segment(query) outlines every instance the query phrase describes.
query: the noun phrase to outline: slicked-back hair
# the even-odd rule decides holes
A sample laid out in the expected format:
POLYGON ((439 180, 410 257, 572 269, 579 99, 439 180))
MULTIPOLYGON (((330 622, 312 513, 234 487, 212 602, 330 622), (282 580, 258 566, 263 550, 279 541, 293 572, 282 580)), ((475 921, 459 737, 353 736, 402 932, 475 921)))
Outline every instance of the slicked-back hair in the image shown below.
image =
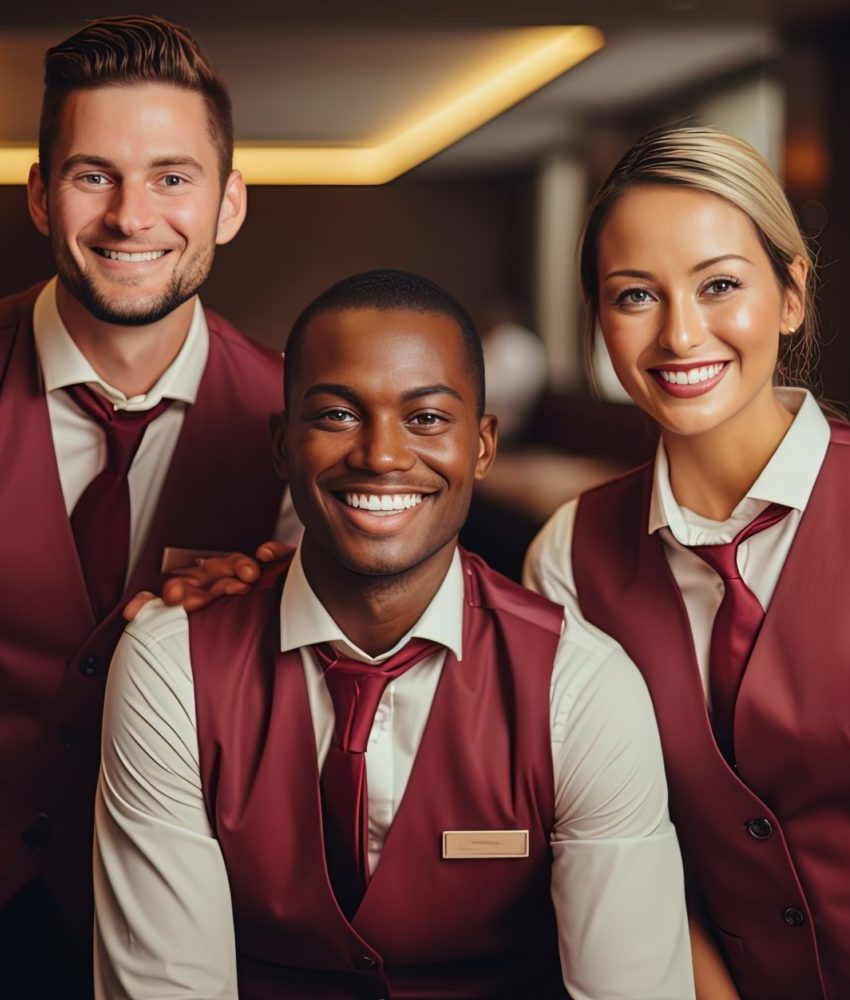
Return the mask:
POLYGON ((39 161, 42 177, 47 181, 51 166, 51 153, 59 131, 62 110, 67 97, 72 91, 102 87, 153 83, 168 84, 201 94, 206 104, 210 134, 218 153, 220 176, 223 185, 232 168, 233 148, 233 126, 231 102, 227 91, 190 32, 186 28, 155 16, 119 16, 92 21, 81 30, 47 51, 45 58, 45 86, 39 132, 39 161))
POLYGON ((580 282, 588 313, 584 333, 584 350, 587 369, 591 371, 592 340, 599 313, 599 288, 597 262, 599 235, 615 205, 625 193, 639 186, 666 186, 687 188, 719 196, 746 214, 754 226, 781 290, 795 289, 806 306, 802 325, 793 336, 784 337, 775 379, 779 384, 808 385, 813 383, 818 357, 817 321, 814 307, 815 261, 778 180, 757 150, 741 139, 706 126, 660 127, 649 132, 623 155, 590 203, 579 245, 580 282), (799 286, 789 265, 799 256, 809 264, 806 284, 799 286))
POLYGON ((485 390, 483 353, 480 338, 472 321, 464 308, 443 288, 425 277, 406 271, 390 269, 378 269, 356 274, 342 280, 323 292, 305 308, 294 322, 286 344, 284 372, 284 393, 286 402, 291 398, 294 384, 300 368, 304 342, 310 323, 319 315, 330 311, 373 309, 384 311, 403 310, 448 316, 455 321, 468 371, 474 382, 476 399, 476 414, 479 419, 484 411, 485 390))

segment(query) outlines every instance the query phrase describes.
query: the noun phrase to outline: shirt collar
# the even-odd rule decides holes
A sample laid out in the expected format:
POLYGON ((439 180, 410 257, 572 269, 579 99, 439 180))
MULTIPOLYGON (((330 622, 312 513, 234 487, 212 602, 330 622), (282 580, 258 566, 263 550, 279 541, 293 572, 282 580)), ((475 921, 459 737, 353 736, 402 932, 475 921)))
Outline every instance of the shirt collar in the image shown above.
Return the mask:
POLYGON ((130 411, 151 409, 165 397, 194 404, 206 363, 209 346, 209 336, 204 312, 197 296, 188 333, 176 357, 152 388, 146 394, 130 397, 101 379, 85 356, 73 341, 60 316, 56 301, 56 278, 53 278, 41 291, 35 303, 33 317, 34 339, 46 391, 50 393, 70 385, 82 383, 96 387, 116 408, 130 411))
MULTIPOLYGON (((812 394, 805 389, 777 388, 777 396, 786 408, 795 413, 794 420, 771 458, 755 482, 725 523, 748 522, 765 503, 777 503, 801 512, 805 510, 826 453, 830 438, 829 425, 812 394)), ((702 544, 693 539, 692 525, 714 526, 718 522, 710 522, 682 508, 675 499, 670 482, 668 459, 661 439, 655 457, 652 494, 649 509, 648 530, 650 534, 666 526, 678 541, 685 545, 702 544)))
POLYGON ((371 657, 348 639, 321 603, 310 586, 303 569, 299 546, 290 565, 283 588, 280 609, 281 652, 319 643, 333 643, 348 655, 368 663, 378 663, 393 654, 414 637, 432 641, 450 649, 460 662, 462 658, 464 591, 463 576, 459 553, 455 550, 449 569, 439 588, 417 623, 392 649, 377 657, 371 657))

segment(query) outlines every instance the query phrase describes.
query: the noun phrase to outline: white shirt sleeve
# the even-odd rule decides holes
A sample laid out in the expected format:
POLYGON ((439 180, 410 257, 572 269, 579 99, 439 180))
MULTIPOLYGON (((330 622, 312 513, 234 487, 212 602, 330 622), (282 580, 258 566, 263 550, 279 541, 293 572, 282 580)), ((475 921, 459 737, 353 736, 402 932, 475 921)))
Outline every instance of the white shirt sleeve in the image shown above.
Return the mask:
POLYGON ((523 569, 523 582, 525 586, 564 606, 571 614, 578 611, 572 567, 571 554, 573 527, 579 498, 574 498, 559 508, 546 523, 531 543, 525 557, 523 569))
POLYGON ((597 631, 569 618, 553 672, 551 713, 555 792, 555 822, 551 840, 553 859, 551 886, 565 984, 574 1000, 691 1000, 694 990, 681 859, 675 832, 668 815, 666 782, 657 728, 648 691, 636 667, 618 645, 597 631))
POLYGON ((146 607, 123 635, 115 652, 107 686, 102 743, 102 764, 97 794, 94 860, 96 997, 100 1000, 171 1000, 203 997, 209 1000, 237 997, 235 948, 229 884, 221 852, 209 826, 201 791, 187 620, 182 608, 165 609, 157 602, 146 607))

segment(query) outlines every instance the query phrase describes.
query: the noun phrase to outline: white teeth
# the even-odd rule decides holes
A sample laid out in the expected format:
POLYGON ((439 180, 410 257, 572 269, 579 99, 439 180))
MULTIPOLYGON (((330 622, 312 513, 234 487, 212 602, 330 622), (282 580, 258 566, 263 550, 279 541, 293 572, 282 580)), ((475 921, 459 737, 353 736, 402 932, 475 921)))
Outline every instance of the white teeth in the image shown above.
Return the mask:
POLYGON ((660 369, 658 371, 664 381, 671 384, 686 385, 692 385, 701 383, 715 377, 723 369, 723 363, 717 363, 706 366, 697 367, 686 370, 671 371, 660 369))
POLYGON ((368 494, 345 493, 343 497, 346 504, 352 507, 367 510, 380 516, 411 508, 417 506, 422 500, 422 494, 384 494, 380 495, 368 494))
POLYGON ((143 262, 155 260, 160 258, 167 252, 164 250, 132 253, 103 249, 98 249, 98 253, 109 259, 125 262, 143 262))

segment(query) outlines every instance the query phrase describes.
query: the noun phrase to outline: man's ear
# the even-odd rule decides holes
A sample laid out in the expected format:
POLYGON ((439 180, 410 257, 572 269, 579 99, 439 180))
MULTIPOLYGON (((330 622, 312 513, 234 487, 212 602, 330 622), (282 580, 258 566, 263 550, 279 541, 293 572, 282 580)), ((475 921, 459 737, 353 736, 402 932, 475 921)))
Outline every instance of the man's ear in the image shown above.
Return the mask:
POLYGON ((284 480, 289 480, 289 468, 284 448, 287 422, 286 412, 274 413, 270 418, 270 427, 273 439, 273 461, 275 470, 280 478, 284 480))
POLYGON ((216 235, 216 244, 221 245, 226 244, 235 237, 243 223, 247 212, 247 189, 240 171, 232 170, 226 182, 219 213, 216 235))
POLYGON ((36 163, 31 165, 28 178, 27 188, 29 213, 36 228, 42 235, 49 236, 49 223, 47 203, 47 189, 42 176, 39 165, 36 163))
POLYGON ((485 414, 479 421, 479 442, 478 455, 475 466, 474 477, 477 480, 483 479, 487 475, 496 455, 497 445, 497 416, 485 414))

